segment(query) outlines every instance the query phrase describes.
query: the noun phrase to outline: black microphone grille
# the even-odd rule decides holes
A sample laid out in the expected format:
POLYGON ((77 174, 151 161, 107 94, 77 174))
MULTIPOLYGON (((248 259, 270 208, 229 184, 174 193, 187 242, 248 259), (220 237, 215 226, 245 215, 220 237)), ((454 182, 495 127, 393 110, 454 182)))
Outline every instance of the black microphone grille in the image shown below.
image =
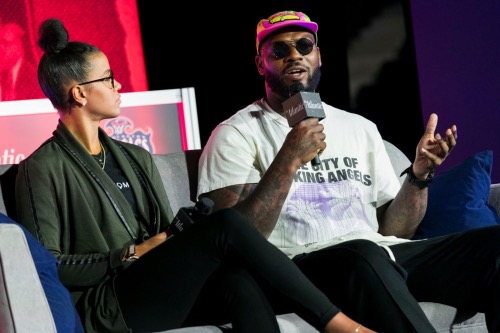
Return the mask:
POLYGON ((298 93, 298 92, 306 90, 303 84, 300 82, 298 81, 291 84, 289 90, 289 97, 291 97, 298 93))

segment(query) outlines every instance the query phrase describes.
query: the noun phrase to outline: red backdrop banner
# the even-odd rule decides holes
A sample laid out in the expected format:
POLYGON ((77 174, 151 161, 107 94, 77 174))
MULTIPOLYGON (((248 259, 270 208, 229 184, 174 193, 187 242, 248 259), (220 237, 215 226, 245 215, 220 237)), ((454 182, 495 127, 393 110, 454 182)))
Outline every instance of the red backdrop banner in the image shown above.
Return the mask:
POLYGON ((141 36, 136 0, 92 0, 78 1, 56 0, 7 0, 0 2, 0 101, 6 101, 45 98, 37 81, 37 65, 42 53, 41 49, 37 46, 38 36, 38 29, 42 21, 48 18, 58 18, 62 20, 68 31, 70 40, 87 42, 100 48, 108 57, 112 69, 117 79, 122 85, 122 92, 135 92, 148 90, 141 36))

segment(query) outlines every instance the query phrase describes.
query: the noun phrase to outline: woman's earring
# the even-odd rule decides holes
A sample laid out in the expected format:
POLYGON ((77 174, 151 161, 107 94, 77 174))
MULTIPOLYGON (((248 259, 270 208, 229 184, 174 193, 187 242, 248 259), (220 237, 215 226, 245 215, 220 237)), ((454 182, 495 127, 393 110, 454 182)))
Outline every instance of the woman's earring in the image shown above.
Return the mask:
POLYGON ((87 102, 85 101, 82 102, 82 107, 85 107, 87 102))

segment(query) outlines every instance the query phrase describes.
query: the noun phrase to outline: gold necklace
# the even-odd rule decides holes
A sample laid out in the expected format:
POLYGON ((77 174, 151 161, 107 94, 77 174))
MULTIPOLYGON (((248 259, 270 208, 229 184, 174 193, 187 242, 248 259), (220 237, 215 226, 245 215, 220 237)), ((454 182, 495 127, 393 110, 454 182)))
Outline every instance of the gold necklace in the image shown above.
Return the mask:
POLYGON ((104 170, 106 162, 106 152, 104 147, 101 141, 99 139, 99 141, 101 148, 101 153, 103 156, 102 160, 100 159, 99 158, 99 163, 101 166, 103 170, 104 170))
POLYGON ((106 162, 106 152, 103 145, 101 141, 99 140, 101 151, 99 154, 100 155, 92 155, 92 157, 96 160, 103 170, 104 170, 106 162))

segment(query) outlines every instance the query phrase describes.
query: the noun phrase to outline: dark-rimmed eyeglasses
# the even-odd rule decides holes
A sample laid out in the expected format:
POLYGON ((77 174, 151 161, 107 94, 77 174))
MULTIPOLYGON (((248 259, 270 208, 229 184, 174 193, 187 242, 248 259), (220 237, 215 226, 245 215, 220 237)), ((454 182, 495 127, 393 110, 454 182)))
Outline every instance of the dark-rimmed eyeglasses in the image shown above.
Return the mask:
POLYGON ((287 57, 291 54, 291 46, 295 47, 298 52, 302 55, 307 55, 311 53, 314 47, 314 42, 307 38, 301 38, 294 42, 277 41, 271 44, 273 45, 269 48, 273 54, 275 58, 280 59, 287 57))
POLYGON ((77 84, 80 85, 84 85, 97 82, 103 82, 105 86, 111 89, 114 89, 115 87, 115 82, 113 73, 110 69, 110 75, 107 77, 90 81, 79 83, 77 84))

